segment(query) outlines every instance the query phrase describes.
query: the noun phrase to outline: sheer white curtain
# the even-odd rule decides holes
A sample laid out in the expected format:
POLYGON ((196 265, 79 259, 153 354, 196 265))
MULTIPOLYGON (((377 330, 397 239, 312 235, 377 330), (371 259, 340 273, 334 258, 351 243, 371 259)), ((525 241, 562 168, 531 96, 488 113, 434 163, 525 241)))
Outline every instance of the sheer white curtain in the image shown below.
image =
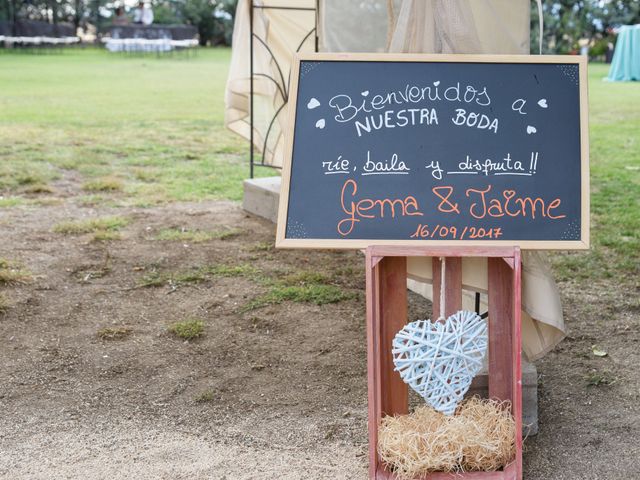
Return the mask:
POLYGON ((394 8, 394 29, 389 48, 390 52, 437 53, 458 53, 529 54, 529 0, 403 0, 399 8, 394 8))
POLYGON ((442 1, 406 0, 402 4, 396 23, 389 48, 390 52, 415 53, 481 53, 482 51, 471 7, 471 2, 467 0, 442 1))
POLYGON ((319 22, 320 50, 326 52, 386 52, 388 45, 388 40, 394 29, 393 11, 400 8, 403 0, 321 0, 319 22))

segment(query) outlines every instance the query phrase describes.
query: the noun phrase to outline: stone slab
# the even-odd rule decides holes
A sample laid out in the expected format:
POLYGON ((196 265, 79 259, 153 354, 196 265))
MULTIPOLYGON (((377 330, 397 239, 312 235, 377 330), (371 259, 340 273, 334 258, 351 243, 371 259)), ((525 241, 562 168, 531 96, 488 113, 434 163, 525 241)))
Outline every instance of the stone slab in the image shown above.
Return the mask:
POLYGON ((243 202, 243 209, 248 212, 276 223, 277 219, 281 180, 280 176, 274 177, 268 177, 248 179, 243 182, 244 193, 243 202))
MULTIPOLYGON (((538 376, 536 366, 522 358, 522 406, 523 436, 532 436, 538 434, 538 399, 537 394, 538 376)), ((484 398, 488 397, 488 373, 485 371, 477 375, 474 379, 467 395, 477 395, 484 398)))

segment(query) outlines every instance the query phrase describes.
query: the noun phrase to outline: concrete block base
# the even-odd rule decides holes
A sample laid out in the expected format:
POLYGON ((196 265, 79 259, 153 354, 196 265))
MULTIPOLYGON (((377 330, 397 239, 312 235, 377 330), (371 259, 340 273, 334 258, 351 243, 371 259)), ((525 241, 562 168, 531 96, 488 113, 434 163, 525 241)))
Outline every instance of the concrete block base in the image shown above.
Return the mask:
POLYGON ((277 222, 278 208, 281 180, 279 175, 274 177, 269 177, 249 179, 245 180, 243 184, 244 190, 243 205, 243 209, 248 212, 269 220, 273 222, 277 222))

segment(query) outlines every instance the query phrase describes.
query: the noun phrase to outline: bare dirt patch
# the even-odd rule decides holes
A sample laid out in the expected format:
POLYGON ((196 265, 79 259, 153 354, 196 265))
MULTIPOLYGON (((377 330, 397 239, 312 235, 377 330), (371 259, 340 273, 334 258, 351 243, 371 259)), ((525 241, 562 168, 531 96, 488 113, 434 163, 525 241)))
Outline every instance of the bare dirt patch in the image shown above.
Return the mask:
MULTIPOLYGON (((366 477, 366 349, 363 258, 358 252, 282 251, 273 250, 274 225, 245 214, 235 202, 178 203, 151 208, 86 207, 71 197, 62 202, 43 206, 18 206, 0 211, 0 257, 21 266, 31 275, 31 281, 0 286, 4 306, 0 314, 0 476, 13 479, 100 478, 173 479, 353 479, 366 477), (95 238, 95 233, 58 234, 55 227, 63 222, 115 217, 128 219, 118 230, 120 240, 95 238), (194 319, 203 321, 204 333, 186 341, 168 331, 169 325, 194 319)), ((526 441, 525 479, 636 479, 640 454, 640 393, 637 369, 640 358, 638 289, 602 281, 596 284, 562 284, 570 338, 538 364, 540 376, 540 435, 526 441), (605 358, 593 355, 593 344, 607 352, 605 358)), ((410 318, 430 315, 430 305, 411 294, 410 318)))

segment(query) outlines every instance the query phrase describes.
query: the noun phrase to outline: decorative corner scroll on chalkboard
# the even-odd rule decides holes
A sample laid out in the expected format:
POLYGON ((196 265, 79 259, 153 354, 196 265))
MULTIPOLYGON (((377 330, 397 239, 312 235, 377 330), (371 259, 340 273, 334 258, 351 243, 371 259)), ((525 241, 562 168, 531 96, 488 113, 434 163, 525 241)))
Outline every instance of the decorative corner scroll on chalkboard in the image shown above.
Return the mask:
POLYGON ((290 130, 284 164, 277 237, 279 247, 362 248, 372 244, 516 245, 531 249, 584 249, 589 247, 589 196, 586 58, 574 56, 371 55, 365 54, 313 54, 295 58, 290 99, 290 130))

